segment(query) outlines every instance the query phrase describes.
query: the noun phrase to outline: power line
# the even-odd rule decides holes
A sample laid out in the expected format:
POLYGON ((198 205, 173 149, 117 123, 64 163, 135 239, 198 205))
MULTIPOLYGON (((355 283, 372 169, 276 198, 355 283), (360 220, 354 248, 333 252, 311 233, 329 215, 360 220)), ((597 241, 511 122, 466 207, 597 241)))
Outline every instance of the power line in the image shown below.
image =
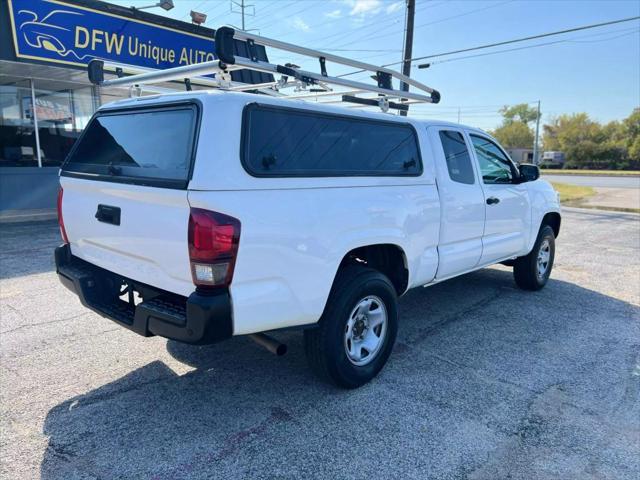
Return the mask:
MULTIPOLYGON (((350 29, 348 32, 339 32, 324 36, 323 35, 322 42, 335 37, 327 46, 330 47, 342 48, 361 41, 362 38, 347 43, 342 45, 335 45, 336 41, 340 41, 353 35, 360 35, 365 30, 376 29, 376 35, 385 30, 402 21, 403 17, 401 16, 402 10, 400 9, 395 13, 382 20, 350 29), (385 25, 384 29, 380 28, 385 25)), ((433 8, 445 3, 444 2, 433 3, 431 2, 416 9, 416 13, 433 8)), ((367 36, 372 34, 366 33, 367 36)))
POLYGON ((627 22, 640 19, 640 16, 639 16, 622 19, 583 26, 557 31, 551 32, 505 41, 473 47, 435 54, 414 58, 412 61, 422 60, 437 57, 445 56, 499 46, 520 42, 568 33, 595 28, 621 23, 627 22))
POLYGON ((560 40, 513 48, 478 54, 475 54, 439 61, 434 62, 430 65, 435 65, 443 63, 447 63, 459 60, 474 58, 491 55, 534 48, 564 43, 593 43, 613 40, 619 38, 637 33, 640 30, 634 29, 634 31, 628 32, 623 34, 608 38, 587 41, 573 40, 560 40))
MULTIPOLYGON (((344 45, 337 45, 338 48, 331 48, 333 45, 349 36, 361 34, 362 30, 376 29, 377 33, 384 32, 403 19, 400 17, 396 18, 395 13, 391 15, 386 14, 387 18, 372 23, 349 29, 347 32, 341 31, 329 35, 323 34, 319 41, 325 42, 329 39, 336 37, 335 39, 327 44, 327 48, 319 47, 318 50, 325 51, 356 51, 351 49, 339 49, 339 47, 351 45, 360 41, 352 41, 348 42, 344 45)), ((430 9, 447 3, 443 1, 437 2, 431 1, 416 8, 416 13, 430 9)), ((310 24, 308 28, 312 31, 322 26, 335 23, 337 19, 331 19, 318 24, 310 24)), ((296 32, 292 32, 277 36, 280 39, 285 38, 294 34, 296 32)), ((375 52, 382 52, 386 50, 376 49, 375 52)), ((398 14, 402 13, 402 9, 398 9, 398 14)), ((378 57, 382 55, 375 55, 378 57)), ((269 26, 274 23, 270 23, 269 26)))
POLYGON ((265 3, 260 3, 256 4, 256 7, 259 8, 259 11, 262 12, 262 10, 267 10, 265 9, 270 8, 277 3, 280 3, 279 0, 272 0, 272 1, 265 3))
MULTIPOLYGON (((231 14, 230 6, 229 5, 229 9, 223 8, 223 10, 211 18, 207 19, 207 24, 211 25, 213 21, 223 17, 228 16, 231 14)), ((222 5, 223 7, 227 6, 226 3, 221 3, 215 6, 222 5)), ((209 11, 213 11, 216 7, 212 7, 209 11)), ((207 12, 202 12, 205 13, 207 12)))
MULTIPOLYGON (((354 30, 358 29, 363 28, 379 27, 384 21, 380 22, 376 22, 375 24, 370 24, 359 27, 353 29, 346 33, 342 31, 335 33, 331 35, 323 35, 322 40, 325 41, 333 36, 345 36, 353 34, 354 30)), ((319 24, 310 24, 309 26, 312 31, 322 26, 331 24, 335 24, 337 18, 330 18, 319 24)), ((291 32, 278 36, 279 39, 285 38, 294 34, 296 32, 291 32)), ((386 20, 387 21, 396 19, 391 18, 386 20)), ((326 51, 329 49, 321 49, 326 51)))
MULTIPOLYGON (((425 56, 415 57, 410 60, 413 62, 431 58, 444 56, 483 49, 531 40, 541 38, 595 28, 632 21, 640 19, 640 16, 636 16, 627 18, 593 24, 557 31, 551 32, 525 37, 473 47, 435 54, 425 56)), ((362 72, 365 70, 358 70, 344 74, 338 76, 340 77, 347 76, 362 72)), ((405 62, 402 61, 382 65, 382 67, 394 66, 405 62)))
MULTIPOLYGON (((462 13, 425 23, 415 26, 415 29, 447 21, 472 14, 483 11, 503 5, 514 1, 516 0, 506 0, 494 4, 479 8, 470 10, 462 13)), ((392 32, 387 34, 379 35, 380 31, 376 31, 358 39, 357 41, 359 42, 374 38, 378 39, 387 37, 401 33, 402 32, 392 32)), ((397 64, 404 63, 402 62, 397 62, 397 64)), ((338 45, 340 47, 347 45, 338 45)))
MULTIPOLYGON (((305 11, 309 9, 309 5, 304 5, 302 8, 295 11, 286 13, 287 18, 292 18, 295 16, 300 14, 305 11)), ((278 23, 282 22, 283 18, 276 18, 275 20, 267 23, 263 25, 259 25, 255 28, 264 29, 278 23)), ((294 1, 288 4, 288 6, 298 3, 294 1)))
POLYGON ((503 5, 509 3, 511 3, 516 0, 506 0, 501 2, 487 6, 465 12, 451 16, 421 24, 416 26, 416 28, 433 25, 472 14, 483 11, 503 5))
MULTIPOLYGON (((603 32, 595 34, 579 36, 574 39, 560 40, 513 48, 484 53, 468 55, 445 60, 432 62, 430 65, 438 65, 442 63, 446 63, 468 59, 522 50, 565 43, 593 43, 609 41, 638 33, 640 29, 634 27, 610 32, 603 32), (616 34, 622 32, 627 32, 611 37, 592 40, 577 40, 577 38, 589 38, 597 36, 616 34)), ((355 78, 360 78, 363 76, 359 76, 355 78)))
MULTIPOLYGON (((303 55, 289 54, 284 52, 280 53, 274 53, 269 55, 270 60, 297 63, 297 61, 304 63, 309 57, 303 55)), ((363 56, 358 56, 359 60, 366 60, 376 58, 385 57, 390 53, 386 52, 363 56)))
MULTIPOLYGON (((202 13, 209 14, 220 7, 223 7, 223 11, 227 5, 226 2, 215 2, 214 5, 210 7, 203 10, 202 13)), ((201 4, 197 7, 199 7, 203 4, 201 4)))
MULTIPOLYGON (((570 43, 595 43, 603 41, 607 41, 623 37, 640 31, 640 30, 636 28, 621 30, 614 32, 607 32, 608 34, 613 33, 622 32, 626 31, 627 33, 606 38, 602 39, 590 40, 565 40, 565 42, 570 43)), ((586 38, 584 37, 576 37, 579 38, 586 38)))
POLYGON ((335 49, 329 48, 327 49, 322 49, 322 51, 327 52, 380 52, 395 53, 402 52, 402 49, 347 49, 343 48, 341 49, 337 48, 335 49))

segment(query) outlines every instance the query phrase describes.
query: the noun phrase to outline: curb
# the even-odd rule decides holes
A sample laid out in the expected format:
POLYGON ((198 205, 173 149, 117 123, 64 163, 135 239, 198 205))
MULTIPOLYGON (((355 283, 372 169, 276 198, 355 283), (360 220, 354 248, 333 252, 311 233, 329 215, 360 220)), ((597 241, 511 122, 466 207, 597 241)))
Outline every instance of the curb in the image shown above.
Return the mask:
MULTIPOLYGON (((640 174, 604 174, 582 173, 557 173, 547 173, 548 176, 561 176, 570 177, 583 176, 588 177, 621 178, 640 178, 640 174)), ((541 178, 545 176, 544 168, 541 171, 541 178)))
POLYGON ((613 208, 603 207, 583 207, 569 206, 561 205, 561 211, 566 211, 579 213, 592 214, 615 215, 620 215, 632 217, 636 217, 640 218, 640 213, 636 212, 629 211, 623 210, 618 210, 613 208))

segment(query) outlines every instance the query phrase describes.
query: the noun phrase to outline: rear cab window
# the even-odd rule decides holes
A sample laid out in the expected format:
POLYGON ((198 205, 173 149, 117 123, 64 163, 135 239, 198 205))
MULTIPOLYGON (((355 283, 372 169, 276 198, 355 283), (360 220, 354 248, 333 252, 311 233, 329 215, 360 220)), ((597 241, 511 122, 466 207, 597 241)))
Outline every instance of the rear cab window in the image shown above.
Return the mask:
POLYGON ((246 106, 243 115, 242 162, 244 167, 251 175, 259 177, 386 176, 418 176, 423 172, 416 131, 410 124, 290 108, 251 104, 246 106))
POLYGON ((173 188, 186 188, 190 177, 195 145, 198 115, 197 105, 192 103, 132 109, 125 109, 99 112, 90 122, 69 155, 62 167, 62 175, 84 177, 100 180, 173 188))

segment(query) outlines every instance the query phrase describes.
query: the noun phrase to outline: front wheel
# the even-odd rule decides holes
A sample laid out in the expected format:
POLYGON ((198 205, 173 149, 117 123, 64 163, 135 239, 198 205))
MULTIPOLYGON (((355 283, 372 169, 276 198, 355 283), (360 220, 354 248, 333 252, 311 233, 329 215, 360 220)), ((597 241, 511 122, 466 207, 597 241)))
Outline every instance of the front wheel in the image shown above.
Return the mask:
POLYGON ((364 384, 376 376, 386 363, 395 342, 397 331, 397 295, 394 287, 386 276, 375 270, 361 266, 348 266, 339 272, 331 292, 324 312, 317 327, 304 331, 305 350, 310 366, 321 377, 343 388, 355 388, 364 384))
POLYGON ((514 277, 517 285, 521 288, 527 290, 539 290, 545 286, 549 278, 553 265, 555 254, 555 235, 553 229, 547 225, 543 225, 540 230, 532 251, 527 255, 516 259, 514 265, 514 277))

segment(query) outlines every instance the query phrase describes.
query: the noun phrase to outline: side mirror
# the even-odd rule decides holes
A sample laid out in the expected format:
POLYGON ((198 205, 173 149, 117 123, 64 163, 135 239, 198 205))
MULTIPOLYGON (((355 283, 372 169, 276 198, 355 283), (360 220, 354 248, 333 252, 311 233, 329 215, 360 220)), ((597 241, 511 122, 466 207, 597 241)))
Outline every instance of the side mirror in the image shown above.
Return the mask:
POLYGON ((519 165, 520 174, 520 178, 522 182, 529 182, 537 180, 540 176, 540 170, 538 166, 533 164, 523 164, 525 163, 519 165))

